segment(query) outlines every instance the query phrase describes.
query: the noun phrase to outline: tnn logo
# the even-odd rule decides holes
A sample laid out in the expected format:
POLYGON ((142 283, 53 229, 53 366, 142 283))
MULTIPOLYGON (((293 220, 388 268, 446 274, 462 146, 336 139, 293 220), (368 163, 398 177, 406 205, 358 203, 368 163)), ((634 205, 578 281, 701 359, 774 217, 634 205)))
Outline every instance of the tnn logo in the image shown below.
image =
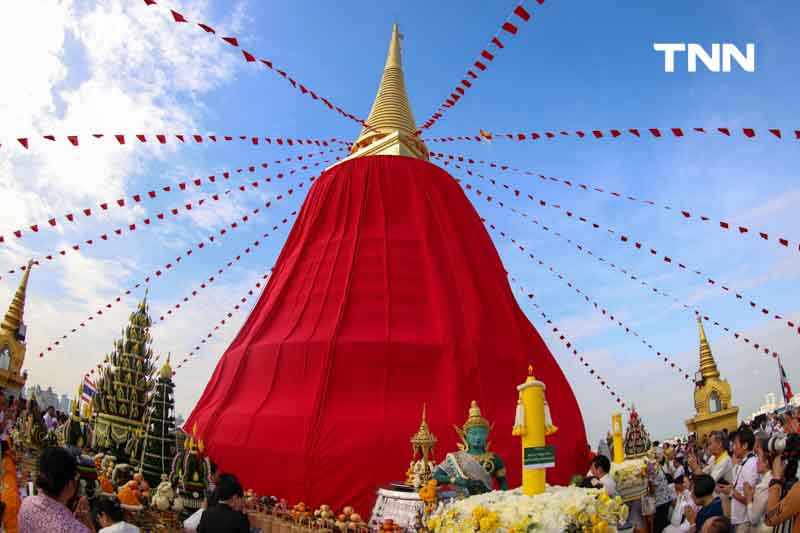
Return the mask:
POLYGON ((735 45, 728 43, 712 43, 710 55, 699 43, 654 43, 653 47, 656 52, 664 52, 664 71, 670 73, 675 71, 675 52, 687 52, 687 72, 696 72, 698 58, 710 72, 720 72, 720 65, 723 72, 731 72, 732 59, 736 61, 741 69, 747 72, 755 72, 755 45, 751 43, 746 44, 746 51, 744 55, 735 45))

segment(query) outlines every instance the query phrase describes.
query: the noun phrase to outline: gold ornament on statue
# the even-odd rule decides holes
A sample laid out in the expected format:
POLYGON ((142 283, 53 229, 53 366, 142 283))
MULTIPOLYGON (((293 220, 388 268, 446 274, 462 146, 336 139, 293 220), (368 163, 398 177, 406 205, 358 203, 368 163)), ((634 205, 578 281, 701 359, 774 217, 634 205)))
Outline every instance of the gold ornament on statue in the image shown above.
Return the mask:
MULTIPOLYGON (((473 400, 469 409, 469 413, 468 418, 461 428, 457 426, 453 426, 460 438, 462 442, 458 444, 460 450, 467 450, 469 447, 466 437, 468 430, 472 428, 483 428, 487 430, 487 435, 490 434, 495 424, 490 424, 490 422, 482 416, 481 411, 476 401, 473 400)), ((486 446, 487 451, 491 443, 487 441, 486 446)))

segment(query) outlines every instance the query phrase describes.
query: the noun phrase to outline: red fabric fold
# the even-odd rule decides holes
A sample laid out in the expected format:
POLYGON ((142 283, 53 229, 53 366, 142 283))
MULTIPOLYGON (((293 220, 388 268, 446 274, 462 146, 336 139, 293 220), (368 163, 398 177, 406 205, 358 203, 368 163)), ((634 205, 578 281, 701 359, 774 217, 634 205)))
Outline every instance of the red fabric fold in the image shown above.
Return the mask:
POLYGON ((422 402, 428 405, 428 422, 439 439, 437 458, 456 447, 457 439, 451 425, 464 422, 470 402, 477 399, 485 416, 497 425, 491 436, 494 450, 506 460, 512 485, 520 484, 520 443, 511 435, 518 384, 524 381, 531 362, 538 378, 545 382, 554 420, 560 431, 547 440, 557 448, 556 468, 548 470, 549 482, 566 483, 573 474, 585 472, 588 448, 581 413, 569 385, 548 348, 517 305, 499 257, 474 208, 450 174, 428 162, 397 156, 373 156, 346 161, 323 174, 313 185, 259 302, 218 364, 185 427, 196 425, 210 457, 258 492, 316 505, 354 505, 363 514, 370 512, 376 487, 403 478, 410 459, 408 438, 418 429, 422 402))

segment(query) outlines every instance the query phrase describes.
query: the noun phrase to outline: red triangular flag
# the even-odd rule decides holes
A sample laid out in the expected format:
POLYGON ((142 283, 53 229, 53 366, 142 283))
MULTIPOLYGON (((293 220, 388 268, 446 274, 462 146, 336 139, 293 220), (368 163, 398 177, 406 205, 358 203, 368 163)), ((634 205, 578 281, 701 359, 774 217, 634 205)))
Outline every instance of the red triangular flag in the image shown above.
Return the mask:
POLYGON ((505 22, 502 27, 503 30, 509 33, 513 34, 517 34, 518 30, 516 26, 513 24, 509 22, 505 22))
MULTIPOLYGON (((529 21, 531 17, 530 13, 520 4, 514 10, 514 14, 515 14, 520 18, 525 21, 529 21)), ((541 0, 540 3, 542 3, 541 0)))
POLYGON ((175 22, 178 23, 183 23, 188 22, 185 17, 181 14, 173 10, 170 10, 175 22))

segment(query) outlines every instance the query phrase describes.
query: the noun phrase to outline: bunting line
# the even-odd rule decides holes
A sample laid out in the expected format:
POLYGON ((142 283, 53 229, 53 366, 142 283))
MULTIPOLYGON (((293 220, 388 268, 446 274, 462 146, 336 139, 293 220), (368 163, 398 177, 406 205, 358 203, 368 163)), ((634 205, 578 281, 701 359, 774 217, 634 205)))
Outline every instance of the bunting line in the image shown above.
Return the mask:
MULTIPOLYGON (((46 228, 57 228, 59 219, 73 223, 82 216, 86 219, 99 211, 107 211, 111 207, 118 206, 122 208, 138 204, 155 199, 159 194, 191 190, 192 186, 197 188, 229 180, 232 174, 255 173, 258 166, 266 170, 270 165, 267 161, 259 164, 250 164, 246 169, 238 168, 233 171, 228 170, 203 178, 198 178, 149 190, 145 193, 139 193, 120 198, 112 202, 107 201, 98 203, 99 210, 95 208, 84 208, 77 211, 78 215, 70 212, 62 217, 51 217, 44 223, 29 224, 27 229, 17 229, 11 233, 17 239, 21 239, 30 232, 37 233, 46 228)), ((338 148, 285 158, 281 160, 275 160, 273 164, 280 165, 294 161, 302 162, 306 159, 312 159, 318 155, 323 155, 327 153, 346 152, 347 148, 338 148)), ((10 240, 0 234, 0 244, 5 244, 10 240)), ((289 171, 290 176, 297 172, 298 167, 289 171)), ((298 170, 307 170, 309 166, 303 165, 298 170)), ((277 175, 277 179, 281 179, 285 176, 281 173, 277 175)), ((321 163, 316 163, 312 166, 318 167, 321 163)), ((323 162, 329 164, 331 158, 323 162)), ((335 161, 339 161, 340 157, 336 156, 335 161)), ((24 271, 24 266, 20 268, 24 271)))
MULTIPOLYGON (((135 223, 128 225, 127 232, 120 227, 111 232, 102 234, 98 239, 87 239, 83 243, 90 246, 100 241, 107 241, 110 236, 121 236, 124 232, 128 233, 136 231, 137 227, 135 223)), ((208 196, 214 201, 219 201, 221 197, 237 191, 244 192, 258 188, 260 184, 259 179, 248 183, 239 185, 233 189, 225 190, 222 196, 216 193, 208 196)), ((56 253, 50 254, 41 259, 33 259, 33 265, 39 266, 43 260, 52 261, 60 257, 64 257, 68 251, 80 251, 83 244, 78 243, 56 253)), ((183 206, 169 209, 168 213, 174 217, 178 216, 181 211, 190 211, 197 208, 205 203, 207 199, 202 199, 195 204, 187 203, 183 206)), ((154 218, 148 217, 143 220, 144 225, 148 226, 166 219, 165 212, 160 212, 154 218)), ((304 171, 312 168, 307 165, 292 169, 287 174, 292 177, 299 171, 304 171)), ((28 265, 23 265, 14 269, 10 269, 6 274, 12 274, 24 271, 28 265)), ((316 162, 311 166, 316 167, 333 162, 331 160, 316 162)), ((272 177, 262 178, 263 183, 269 184, 273 181, 272 177)), ((276 175, 276 179, 281 180, 286 176, 283 172, 276 175)), ((292 194, 293 189, 289 189, 287 194, 292 194)), ((254 167, 250 167, 251 172, 255 172, 254 167)), ((304 186, 301 181, 300 187, 304 186)))
MULTIPOLYGON (((526 1, 522 0, 507 16, 503 23, 493 35, 472 64, 467 70, 463 77, 450 94, 422 126, 420 131, 428 130, 442 118, 445 112, 454 106, 474 84, 482 73, 485 72, 498 53, 506 47, 501 39, 510 38, 516 36, 522 24, 528 23, 533 15, 525 8, 526 1)), ((546 0, 535 0, 541 5, 546 0)))
POLYGON ((494 133, 480 129, 477 135, 462 135, 428 138, 422 139, 426 143, 446 143, 459 141, 488 142, 495 140, 503 140, 526 141, 549 140, 566 137, 575 137, 582 140, 601 139, 615 139, 623 136, 639 139, 650 138, 654 139, 665 138, 683 138, 689 136, 712 136, 754 138, 758 136, 782 140, 787 139, 800 140, 800 130, 789 130, 777 128, 735 128, 717 127, 705 128, 701 127, 687 128, 640 128, 597 130, 558 130, 524 133, 494 133))
MULTIPOLYGON (((677 214, 683 220, 697 220, 711 224, 723 230, 741 235, 748 234, 753 235, 758 234, 761 240, 770 241, 770 233, 756 230, 747 226, 738 225, 722 220, 715 220, 705 215, 694 213, 687 209, 677 208, 667 204, 639 198, 596 185, 583 183, 555 176, 545 176, 534 171, 525 170, 489 161, 477 160, 477 164, 505 172, 509 171, 525 176, 536 177, 541 181, 549 184, 554 183, 560 183, 573 192, 580 190, 606 194, 613 198, 627 200, 637 204, 645 205, 651 207, 660 207, 667 211, 677 214)), ((457 161, 470 165, 476 165, 476 160, 462 155, 430 152, 431 156, 439 160, 457 161)), ((800 252, 800 241, 792 241, 784 237, 772 235, 772 241, 785 248, 796 245, 800 252)))
MULTIPOLYGON (((234 258, 228 262, 222 267, 213 272, 210 276, 188 295, 184 297, 178 302, 167 308, 167 311, 159 316, 157 324, 161 324, 180 309, 186 303, 200 292, 216 281, 224 272, 240 261, 243 256, 249 254, 251 250, 260 246, 261 241, 270 237, 270 233, 264 233, 259 239, 254 241, 234 258)), ((288 217, 284 217, 279 224, 284 226, 288 224, 291 218, 297 216, 297 211, 292 211, 288 217)), ((273 232, 278 230, 280 226, 277 224, 272 227, 273 232)))
POLYGON ((213 329, 207 333, 197 343, 186 355, 176 367, 172 374, 174 377, 178 370, 188 363, 190 358, 194 357, 199 352, 203 345, 207 343, 210 338, 214 336, 214 332, 219 330, 227 324, 229 319, 233 317, 233 314, 241 309, 248 300, 248 296, 257 296, 256 292, 260 289, 262 284, 266 286, 266 282, 272 274, 272 268, 268 273, 264 274, 254 287, 247 292, 247 296, 242 296, 237 304, 233 306, 233 310, 226 313, 224 318, 217 322, 213 329))
POLYGON ((213 336, 214 332, 219 331, 222 327, 226 325, 230 318, 232 318, 234 313, 240 310, 243 305, 247 302, 249 296, 256 296, 256 292, 261 288, 262 284, 267 285, 264 283, 271 276, 273 269, 271 268, 267 273, 263 275, 253 288, 248 291, 245 296, 241 297, 238 302, 231 311, 227 312, 224 318, 218 321, 212 330, 211 330, 197 342, 193 349, 187 353, 173 371, 173 375, 188 362, 190 358, 197 354, 203 345, 207 343, 209 339, 213 336))
MULTIPOLYGON (((271 60, 260 58, 240 47, 239 41, 236 37, 219 35, 213 27, 201 22, 191 21, 196 26, 203 30, 204 32, 220 39, 225 43, 241 51, 242 59, 248 63, 261 63, 269 70, 275 72, 288 82, 295 90, 323 104, 329 109, 363 126, 368 127, 364 121, 346 111, 326 98, 321 96, 316 92, 295 79, 284 70, 280 69, 271 60)), ((143 0, 146 6, 158 6, 169 11, 173 21, 177 24, 189 24, 190 20, 182 14, 174 10, 166 8, 155 0, 143 0)))
MULTIPOLYGON (((540 229, 559 239, 563 239, 574 246, 581 252, 588 255, 596 260, 612 269, 621 273, 626 277, 636 282, 642 287, 653 293, 670 299, 685 310, 693 311, 694 315, 733 335, 735 339, 751 346, 757 351, 761 351, 765 354, 776 358, 780 355, 765 345, 754 341, 752 343, 750 338, 722 324, 705 313, 701 312, 697 307, 693 307, 664 291, 642 280, 640 276, 603 258, 586 247, 576 242, 521 210, 512 207, 508 207, 501 201, 494 199, 495 203, 501 207, 506 207, 516 214, 532 222, 540 229)), ((493 199, 491 195, 484 195, 477 187, 474 192, 478 197, 483 197, 487 202, 491 203, 493 199)), ((474 187, 470 184, 457 179, 464 189, 470 190, 474 187)), ((504 188, 508 187, 503 183, 504 188)))
POLYGON ((503 231, 496 228, 496 226, 483 219, 485 224, 505 238, 509 239, 514 245, 523 255, 527 255, 529 259, 544 268, 576 292, 585 303, 592 307, 599 313, 621 328, 627 333, 636 337, 661 360, 686 380, 690 380, 692 376, 666 354, 658 350, 638 332, 624 323, 616 316, 578 287, 575 282, 546 262, 532 253, 526 250, 526 246, 523 243, 512 238, 503 231))
MULTIPOLYGON (((155 134, 151 133, 129 134, 120 134, 95 133, 84 135, 72 135, 58 136, 50 134, 32 137, 15 137, 16 143, 26 150, 30 149, 31 144, 41 141, 42 145, 66 141, 74 147, 78 147, 90 142, 96 143, 106 139, 110 142, 114 141, 119 145, 155 144, 164 145, 171 141, 178 144, 209 144, 241 141, 248 145, 259 146, 279 146, 284 147, 307 146, 328 147, 334 144, 346 144, 347 141, 331 138, 326 140, 279 137, 265 137, 248 135, 176 134, 155 134)), ((0 148, 4 144, 0 142, 0 148)))
MULTIPOLYGON (((532 194, 523 192, 506 184, 501 185, 512 192, 517 198, 523 194, 538 207, 544 209, 550 207, 557 210, 572 220, 578 220, 594 229, 610 235, 613 241, 619 244, 632 246, 639 251, 643 250, 649 257, 659 259, 664 263, 669 264, 682 271, 690 272, 702 278, 705 283, 735 297, 739 301, 748 304, 750 308, 764 315, 783 322, 800 336, 800 327, 794 322, 786 318, 781 314, 770 310, 745 296, 729 285, 709 277, 701 271, 693 268, 660 252, 656 249, 650 247, 628 235, 610 227, 604 227, 598 223, 594 222, 587 217, 580 215, 561 205, 544 199, 537 199, 532 194)), ((482 179, 486 179, 495 184, 498 182, 481 174, 476 174, 482 179)), ((467 175, 474 175, 471 170, 467 170, 467 175)))
POLYGON ((551 335, 561 341, 567 349, 584 367, 588 369, 590 375, 594 377, 609 393, 620 406, 625 409, 625 403, 619 393, 609 386, 606 379, 601 376, 589 363, 584 356, 580 355, 574 344, 566 335, 566 333, 560 330, 539 304, 533 301, 535 295, 525 290, 523 286, 512 276, 511 280, 516 285, 518 290, 527 297, 526 302, 539 311, 539 315, 543 318, 550 327, 551 331, 551 335))
MULTIPOLYGON (((255 285, 253 288, 248 291, 246 296, 239 298, 239 303, 233 306, 233 310, 227 312, 223 318, 217 322, 213 329, 206 334, 194 347, 191 351, 189 351, 175 369, 174 376, 176 371, 187 363, 191 357, 195 356, 199 352, 202 345, 207 343, 209 339, 213 336, 215 331, 219 331, 227 323, 229 319, 233 317, 233 313, 240 310, 247 301, 247 296, 256 296, 256 291, 260 289, 263 281, 268 281, 270 276, 272 276, 272 268, 270 268, 255 285)), ((266 287, 266 283, 262 284, 266 287)))
MULTIPOLYGON (((197 344, 206 344, 207 339, 211 337, 213 332, 218 330, 227 323, 228 319, 232 317, 234 313, 229 312, 224 319, 220 320, 208 335, 204 336, 202 341, 197 344)), ((262 282, 268 279, 271 272, 271 269, 270 272, 262 276, 252 289, 248 291, 247 295, 253 295, 256 290, 262 286, 262 282)), ((95 368, 91 369, 90 372, 85 374, 86 377, 90 377, 97 370, 98 372, 102 370, 102 364, 97 364, 95 368)), ((188 358, 178 364, 173 371, 173 377, 176 373, 177 369, 183 365, 188 358)), ((235 310, 240 309, 241 305, 237 304, 234 309, 235 310)), ((189 352, 191 356, 193 352, 189 352)))
MULTIPOLYGON (((210 244, 220 240, 231 230, 237 229, 240 225, 248 222, 253 217, 261 213, 272 206, 272 201, 267 201, 262 208, 256 208, 246 215, 213 233, 204 240, 196 244, 194 248, 190 248, 183 254, 177 256, 173 263, 168 263, 147 276, 140 282, 100 308, 81 322, 78 327, 74 327, 67 333, 53 341, 43 350, 38 353, 39 357, 44 357, 45 353, 54 351, 57 347, 61 345, 61 341, 66 339, 91 323, 95 318, 104 315, 103 309, 110 309, 124 297, 128 295, 133 291, 150 282, 150 280, 159 278, 170 272, 172 268, 181 262, 183 258, 192 255, 195 249, 200 250, 206 248, 206 239, 210 244)), ((280 201, 292 195, 294 190, 290 188, 285 194, 280 194, 275 197, 275 201, 280 201)), ((317 177, 313 176, 306 180, 309 184, 313 184, 317 177)), ((303 188, 305 182, 298 183, 298 188, 303 188)))

